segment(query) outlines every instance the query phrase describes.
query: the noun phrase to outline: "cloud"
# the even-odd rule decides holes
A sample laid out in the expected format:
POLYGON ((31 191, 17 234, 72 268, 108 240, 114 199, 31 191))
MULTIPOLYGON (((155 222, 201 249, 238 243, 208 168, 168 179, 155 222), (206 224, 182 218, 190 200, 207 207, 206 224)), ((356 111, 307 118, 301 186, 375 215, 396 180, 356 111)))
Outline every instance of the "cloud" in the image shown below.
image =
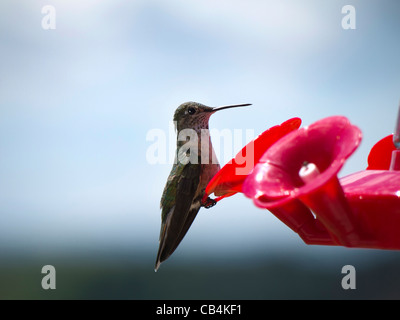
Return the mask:
POLYGON ((217 37, 240 44, 250 43, 270 47, 278 46, 282 50, 303 48, 313 50, 315 43, 322 44, 332 40, 333 32, 326 24, 326 15, 337 16, 335 10, 340 10, 339 6, 335 7, 331 5, 314 3, 308 5, 303 1, 290 1, 254 0, 244 1, 240 0, 204 1, 187 1, 176 0, 167 2, 158 2, 169 15, 173 16, 192 28, 196 28, 212 37, 217 37))

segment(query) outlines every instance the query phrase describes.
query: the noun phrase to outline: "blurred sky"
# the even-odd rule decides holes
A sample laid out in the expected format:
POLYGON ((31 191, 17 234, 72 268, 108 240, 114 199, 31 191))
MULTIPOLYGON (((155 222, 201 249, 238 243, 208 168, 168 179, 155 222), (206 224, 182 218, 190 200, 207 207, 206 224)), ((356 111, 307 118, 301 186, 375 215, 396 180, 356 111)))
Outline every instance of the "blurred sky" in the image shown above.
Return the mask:
MULTIPOLYGON (((209 126, 219 129, 252 129, 257 134, 292 117, 301 117, 304 126, 329 115, 344 115, 363 131, 363 143, 339 174, 343 175, 365 169, 367 156, 372 145, 393 131, 400 97, 400 3, 396 0, 329 1, 227 0, 214 1, 152 0, 123 1, 119 0, 35 0, 2 0, 0 7, 0 247, 5 248, 44 248, 115 247, 156 252, 160 225, 159 200, 172 164, 148 164, 145 153, 152 142, 145 139, 151 129, 168 130, 175 108, 183 102, 193 100, 212 106, 252 102, 250 108, 229 110, 213 115, 209 126), (356 10, 356 30, 344 30, 341 25, 343 5, 352 4, 356 10), (43 5, 53 5, 56 10, 56 30, 42 30, 43 5)), ((282 246, 302 246, 301 240, 268 212, 257 208, 241 194, 221 202, 211 210, 202 210, 177 252, 201 250, 208 252, 239 252, 252 248, 278 248, 282 246)))

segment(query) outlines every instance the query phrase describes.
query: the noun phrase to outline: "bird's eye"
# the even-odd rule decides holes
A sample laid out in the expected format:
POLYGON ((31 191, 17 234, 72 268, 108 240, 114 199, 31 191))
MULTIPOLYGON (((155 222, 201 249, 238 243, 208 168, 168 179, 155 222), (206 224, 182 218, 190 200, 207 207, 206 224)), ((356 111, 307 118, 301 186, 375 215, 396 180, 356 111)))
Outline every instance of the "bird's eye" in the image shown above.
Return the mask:
POLYGON ((189 107, 188 110, 188 114, 193 115, 196 111, 196 109, 192 107, 189 107))

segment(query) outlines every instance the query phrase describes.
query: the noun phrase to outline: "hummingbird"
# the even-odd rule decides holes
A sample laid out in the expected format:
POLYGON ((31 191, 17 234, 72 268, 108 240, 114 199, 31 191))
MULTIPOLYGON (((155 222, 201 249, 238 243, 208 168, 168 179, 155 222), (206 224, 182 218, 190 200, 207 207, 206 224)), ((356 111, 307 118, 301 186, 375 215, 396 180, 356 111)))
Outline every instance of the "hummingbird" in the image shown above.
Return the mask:
POLYGON ((174 163, 168 178, 160 201, 161 215, 161 227, 159 241, 159 247, 154 270, 157 271, 161 263, 167 259, 175 250, 182 240, 190 227, 201 207, 210 208, 217 202, 209 197, 204 199, 205 188, 216 173, 221 169, 211 143, 209 131, 209 120, 211 115, 218 111, 231 108, 248 106, 252 104, 239 104, 212 108, 196 102, 187 102, 180 105, 176 110, 173 118, 177 135, 177 146, 174 163))

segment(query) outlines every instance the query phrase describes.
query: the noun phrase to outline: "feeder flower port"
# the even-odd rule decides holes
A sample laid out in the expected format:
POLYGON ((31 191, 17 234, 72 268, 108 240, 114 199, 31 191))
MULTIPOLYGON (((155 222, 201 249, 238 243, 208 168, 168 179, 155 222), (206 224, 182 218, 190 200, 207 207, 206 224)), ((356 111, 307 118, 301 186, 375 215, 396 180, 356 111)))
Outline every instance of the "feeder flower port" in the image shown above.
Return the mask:
POLYGON ((368 158, 368 169, 338 179, 337 174, 359 145, 362 138, 361 130, 343 116, 331 116, 318 121, 308 126, 299 129, 301 122, 300 118, 294 118, 267 130, 243 148, 233 160, 222 168, 207 186, 205 197, 213 193, 217 196, 216 201, 240 192, 252 200, 257 207, 267 209, 301 237, 306 244, 343 246, 350 247, 400 250, 400 117, 398 118, 395 132, 381 140, 372 148, 368 158), (249 167, 248 162, 252 155, 253 165, 249 167))

